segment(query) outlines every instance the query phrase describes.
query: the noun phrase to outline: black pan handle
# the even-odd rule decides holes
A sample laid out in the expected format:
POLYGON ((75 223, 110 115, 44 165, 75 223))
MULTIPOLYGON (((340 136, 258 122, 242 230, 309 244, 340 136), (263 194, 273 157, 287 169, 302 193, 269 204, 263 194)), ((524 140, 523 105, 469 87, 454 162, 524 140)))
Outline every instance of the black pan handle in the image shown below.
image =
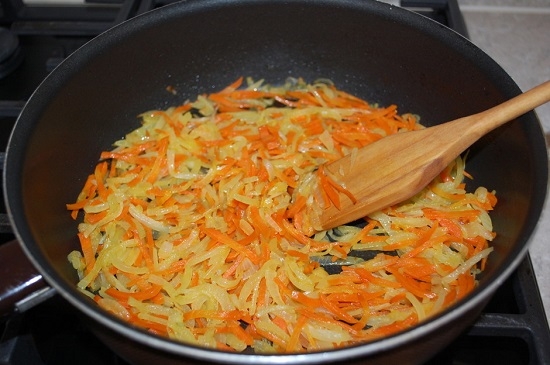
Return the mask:
POLYGON ((26 256, 17 240, 14 240, 0 245, 0 318, 16 311, 23 311, 39 303, 55 294, 55 290, 49 287, 41 275, 32 264, 26 256))

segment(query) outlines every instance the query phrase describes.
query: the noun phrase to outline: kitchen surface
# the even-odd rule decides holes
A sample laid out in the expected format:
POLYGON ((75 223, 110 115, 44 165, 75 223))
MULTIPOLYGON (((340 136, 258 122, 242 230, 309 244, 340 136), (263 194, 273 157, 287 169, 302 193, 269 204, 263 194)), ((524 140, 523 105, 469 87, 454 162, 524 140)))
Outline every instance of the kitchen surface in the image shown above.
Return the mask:
MULTIPOLYGON (((461 9, 472 41, 500 64, 516 82, 523 91, 550 79, 550 1, 546 0, 459 0, 459 5, 461 9)), ((530 254, 547 316, 550 319, 550 235, 550 205, 547 201, 536 231, 531 241, 530 254)), ((545 131, 547 143, 550 143, 550 103, 535 110, 545 131)))
MULTIPOLYGON (((550 319, 550 201, 547 201, 529 249, 530 260, 526 259, 510 279, 505 282, 476 325, 467 333, 429 363, 438 365, 453 364, 550 364, 550 357, 545 350, 537 350, 542 358, 533 357, 533 348, 546 348, 550 333, 548 327, 541 325, 541 319, 550 319), (518 297, 525 298, 527 309, 517 308, 518 297)), ((435 14, 437 18, 446 19, 441 14, 458 3, 460 20, 464 20, 470 40, 498 62, 511 76, 523 91, 550 79, 550 0, 427 0, 412 2, 419 5, 412 6, 411 10, 435 14)), ((65 320, 67 304, 60 301, 59 296, 55 296, 22 315, 4 323, 0 321, 0 365, 36 364, 40 365, 74 363, 127 365, 124 361, 110 351, 91 334, 88 328, 77 321, 65 320), (83 343, 88 351, 84 357, 78 350, 83 343), (60 315, 65 323, 59 322, 60 315)), ((53 34, 63 34, 59 38, 65 41, 63 32, 68 29, 70 42, 58 45, 56 36, 51 37, 53 46, 28 62, 50 71, 85 40, 113 24, 110 18, 103 22, 67 22, 71 26, 86 25, 79 29, 65 28, 62 22, 36 22, 53 34)), ((22 82, 7 93, 0 90, 0 142, 7 138, 6 125, 12 125, 30 91, 22 82)), ((121 13, 114 13, 116 22, 156 4, 162 4, 173 0, 134 0, 123 0, 97 0, 98 3, 123 4, 121 13)), ((545 133, 547 144, 550 144, 550 103, 535 109, 545 133)), ((55 5, 62 2, 76 8, 81 7, 85 0, 24 0, 25 4, 55 5)), ((12 238, 5 212, 0 210, 0 244, 12 238)), ((20 36, 39 39, 33 32, 32 21, 19 23, 20 36)), ((32 90, 44 75, 33 70, 24 77, 32 90)), ((17 3, 21 0, 0 0, 0 21, 4 1, 17 3)), ((401 0, 381 0, 398 6, 401 0)), ((118 6, 107 6, 106 15, 118 6)), ((3 154, 0 149, 0 160, 3 154)))

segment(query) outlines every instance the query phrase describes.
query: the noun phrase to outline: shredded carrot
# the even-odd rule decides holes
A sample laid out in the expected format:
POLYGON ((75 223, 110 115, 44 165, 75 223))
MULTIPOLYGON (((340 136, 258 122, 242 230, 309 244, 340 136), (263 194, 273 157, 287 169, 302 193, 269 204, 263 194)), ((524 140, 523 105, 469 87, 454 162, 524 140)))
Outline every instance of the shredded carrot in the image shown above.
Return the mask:
POLYGON ((82 253, 83 253, 87 271, 90 271, 91 269, 94 265, 96 260, 95 259, 95 254, 92 246, 92 242, 90 238, 82 233, 79 233, 78 236, 81 245, 82 253))
POLYGON ((299 339, 303 329, 307 322, 307 317, 303 316, 300 316, 297 320, 286 347, 286 352, 295 352, 302 351, 302 348, 300 344, 299 346, 299 339))
POLYGON ((127 301, 130 297, 139 300, 145 300, 150 299, 156 296, 160 292, 161 288, 160 286, 151 286, 149 289, 141 291, 133 292, 124 292, 118 291, 114 288, 108 288, 105 293, 117 299, 127 301))
POLYGON ((98 305, 149 332, 199 346, 205 343, 222 351, 242 351, 248 347, 259 353, 322 351, 361 343, 400 332, 450 306, 474 290, 477 273, 485 267, 494 237, 488 214, 497 204, 495 192, 480 188, 473 192, 466 192, 464 159, 458 158, 412 200, 364 217, 364 227, 346 226, 314 234, 307 211, 314 201, 323 209, 332 205, 340 209, 345 198, 355 203, 355 197, 324 165, 393 133, 423 128, 414 114, 399 114, 396 106, 380 107, 343 91, 326 81, 308 84, 299 78, 277 87, 241 77, 220 91, 206 94, 166 110, 151 110, 140 115, 142 125, 115 143, 111 151, 103 151, 75 200, 65 206, 73 219, 81 219, 78 229, 79 249, 67 257, 80 276, 79 289, 88 291, 98 305), (340 273, 327 274, 329 265, 342 265, 340 273), (363 252, 372 258, 362 261, 363 252))

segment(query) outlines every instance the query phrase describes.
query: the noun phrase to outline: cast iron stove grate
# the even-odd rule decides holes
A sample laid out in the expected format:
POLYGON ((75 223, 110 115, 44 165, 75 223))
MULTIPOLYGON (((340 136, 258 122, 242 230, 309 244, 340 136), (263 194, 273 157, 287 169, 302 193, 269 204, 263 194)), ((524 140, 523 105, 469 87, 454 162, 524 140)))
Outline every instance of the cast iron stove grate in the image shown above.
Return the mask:
MULTIPOLYGON (((57 6, 51 7, 27 6, 20 0, 1 0, 0 6, 0 41, 6 41, 4 50, 9 47, 13 54, 0 53, 0 150, 4 152, 11 129, 25 102, 48 73, 66 57, 97 34, 122 21, 149 10, 170 3, 174 0, 97 0, 102 6, 57 6)), ((429 365, 474 364, 550 364, 550 332, 529 255, 516 271, 499 289, 476 322, 460 337, 430 361, 429 365)), ((125 365, 126 363, 104 345, 83 325, 74 309, 58 295, 27 311, 0 321, 0 365, 49 365, 80 364, 125 365)), ((431 18, 468 37, 466 26, 456 0, 402 0, 401 5, 431 18)), ((3 199, 0 203, 0 245, 14 238, 7 216, 3 199)), ((3 165, 4 153, 0 152, 0 165, 3 165)))

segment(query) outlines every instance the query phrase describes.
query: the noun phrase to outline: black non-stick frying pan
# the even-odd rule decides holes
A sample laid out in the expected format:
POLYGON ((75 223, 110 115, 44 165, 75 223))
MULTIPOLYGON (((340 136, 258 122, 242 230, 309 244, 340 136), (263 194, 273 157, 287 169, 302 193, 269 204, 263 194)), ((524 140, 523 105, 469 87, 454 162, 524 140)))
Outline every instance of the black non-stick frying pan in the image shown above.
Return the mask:
POLYGON ((520 90, 510 77, 491 59, 466 39, 445 27, 419 15, 387 4, 364 0, 229 1, 203 0, 184 2, 167 6, 126 22, 102 34, 72 55, 50 74, 31 97, 16 124, 7 149, 4 191, 16 236, 27 256, 49 285, 79 310, 106 342, 124 357, 135 363, 204 361, 245 364, 361 362, 380 363, 420 363, 431 356, 457 336, 474 320, 495 290, 517 266, 526 252, 529 238, 539 218, 545 197, 548 177, 547 154, 542 131, 535 114, 531 112, 484 137, 469 150, 468 171, 475 177, 469 188, 481 185, 497 191, 499 202, 492 216, 497 237, 479 286, 469 296, 436 317, 400 334, 363 345, 320 353, 258 355, 229 353, 177 343, 129 326, 103 311, 75 289, 77 278, 65 256, 77 247, 76 224, 65 209, 65 204, 74 200, 102 150, 111 149, 111 143, 139 125, 137 115, 143 111, 175 105, 198 94, 219 90, 241 75, 280 84, 288 77, 304 77, 308 82, 320 78, 329 78, 340 88, 381 105, 397 104, 401 112, 413 112, 421 115, 423 125, 432 125, 483 110, 518 94, 520 90), (176 96, 167 91, 167 85, 177 90, 176 96))

